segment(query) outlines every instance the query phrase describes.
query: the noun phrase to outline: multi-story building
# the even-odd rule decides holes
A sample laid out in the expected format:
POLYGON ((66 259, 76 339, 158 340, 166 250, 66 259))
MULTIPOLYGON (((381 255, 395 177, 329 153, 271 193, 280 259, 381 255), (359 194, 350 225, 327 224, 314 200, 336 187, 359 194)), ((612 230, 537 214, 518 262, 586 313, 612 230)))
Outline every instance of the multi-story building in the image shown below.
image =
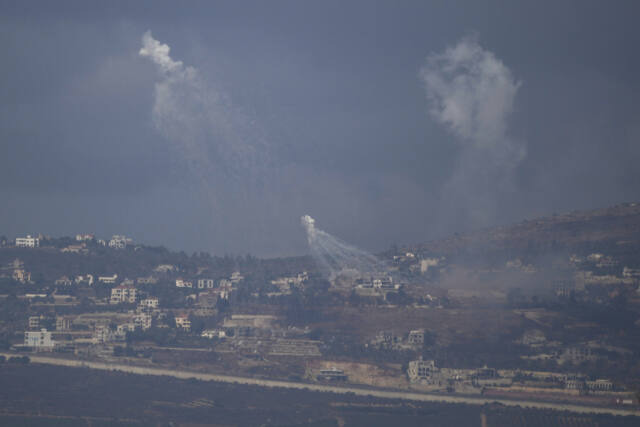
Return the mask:
POLYGON ((76 241, 91 241, 95 238, 93 234, 77 234, 76 237, 76 241))
POLYGON ((210 289, 214 287, 214 280, 212 279, 198 279, 197 281, 197 285, 198 289, 203 289, 205 288, 210 289))
POLYGON ((35 238, 30 235, 27 235, 27 237, 20 238, 16 238, 15 241, 15 245, 18 247, 27 247, 32 248, 39 247, 40 242, 40 238, 35 238))
POLYGON ((38 329, 37 330, 41 329, 41 321, 45 319, 44 318, 41 314, 40 316, 30 316, 28 320, 28 325, 29 329, 34 330, 38 329))
POLYGON ((56 319, 56 330, 59 331, 63 331, 70 330, 72 326, 74 318, 69 316, 57 316, 56 319))
POLYGON ((111 304, 128 303, 135 303, 137 295, 137 291, 135 287, 130 285, 119 285, 111 290, 111 297, 110 302, 111 304))
POLYGON ((24 334, 24 345, 32 348, 38 351, 52 351, 54 347, 54 342, 51 337, 51 332, 48 332, 47 329, 42 329, 39 331, 26 331, 24 334))
POLYGON ((413 330, 409 332, 408 337, 408 343, 415 346, 419 346, 424 344, 425 338, 425 330, 421 329, 417 330, 413 330))
POLYGON ((139 314, 135 316, 134 321, 135 328, 138 329, 146 330, 152 327, 152 317, 150 314, 144 313, 139 313, 139 314))

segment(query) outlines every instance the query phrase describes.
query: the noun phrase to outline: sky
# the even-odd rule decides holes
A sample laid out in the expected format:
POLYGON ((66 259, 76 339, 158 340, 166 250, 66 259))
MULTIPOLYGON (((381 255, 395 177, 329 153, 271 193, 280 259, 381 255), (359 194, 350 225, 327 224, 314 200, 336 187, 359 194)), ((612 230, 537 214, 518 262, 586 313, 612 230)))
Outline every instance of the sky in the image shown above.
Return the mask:
POLYGON ((311 214, 319 228, 369 252, 445 237, 451 234, 563 212, 640 200, 640 108, 638 2, 546 1, 517 2, 499 1, 274 1, 197 2, 0 2, 0 228, 0 233, 10 237, 40 233, 53 236, 93 233, 102 238, 122 233, 141 243, 188 251, 275 256, 309 253, 300 217, 311 214))

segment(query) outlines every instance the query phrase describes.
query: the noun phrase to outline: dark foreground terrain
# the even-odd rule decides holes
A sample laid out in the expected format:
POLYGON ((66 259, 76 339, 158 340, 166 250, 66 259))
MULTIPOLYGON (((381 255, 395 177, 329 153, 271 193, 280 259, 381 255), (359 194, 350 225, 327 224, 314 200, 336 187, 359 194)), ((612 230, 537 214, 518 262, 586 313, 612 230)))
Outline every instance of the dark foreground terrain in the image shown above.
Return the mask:
POLYGON ((180 425, 184 426, 205 425, 248 425, 385 426, 510 426, 636 426, 637 417, 619 417, 599 415, 579 415, 563 412, 509 408, 498 405, 474 406, 469 405, 408 402, 351 396, 336 397, 330 394, 273 389, 158 377, 150 377, 77 368, 67 368, 38 365, 7 363, 0 367, 0 425, 15 426, 69 426, 180 425))

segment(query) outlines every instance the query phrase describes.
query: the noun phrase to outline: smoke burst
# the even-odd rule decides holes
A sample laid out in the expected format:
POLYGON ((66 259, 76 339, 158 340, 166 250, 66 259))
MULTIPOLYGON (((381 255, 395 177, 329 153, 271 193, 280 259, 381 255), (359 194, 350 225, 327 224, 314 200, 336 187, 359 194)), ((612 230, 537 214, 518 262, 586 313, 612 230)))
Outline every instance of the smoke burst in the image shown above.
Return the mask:
POLYGON ((499 196, 514 191, 515 170, 526 154, 525 143, 508 135, 508 120, 514 109, 515 98, 521 83, 514 78, 510 69, 490 51, 482 48, 474 38, 463 38, 454 46, 448 48, 443 52, 429 55, 420 72, 429 105, 429 112, 433 119, 444 126, 456 137, 459 153, 454 171, 444 190, 443 200, 448 217, 451 212, 464 211, 476 225, 485 225, 494 217, 499 196))
POLYGON ((349 244, 315 227, 315 221, 310 215, 305 215, 301 217, 301 222, 307 233, 307 238, 310 250, 313 257, 325 275, 332 281, 337 277, 341 275, 355 276, 362 275, 375 275, 387 271, 382 262, 373 255, 349 244))

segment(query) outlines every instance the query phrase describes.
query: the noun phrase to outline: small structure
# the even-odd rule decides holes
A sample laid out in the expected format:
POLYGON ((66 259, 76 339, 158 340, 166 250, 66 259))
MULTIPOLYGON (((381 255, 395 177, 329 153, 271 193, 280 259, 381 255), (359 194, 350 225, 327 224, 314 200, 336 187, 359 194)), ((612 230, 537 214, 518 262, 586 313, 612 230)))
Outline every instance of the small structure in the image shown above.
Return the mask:
POLYGON ((324 369, 320 370, 316 377, 317 381, 328 381, 332 382, 337 381, 347 381, 348 377, 343 370, 333 367, 329 369, 324 369))
POLYGON ((189 331, 191 327, 191 323, 187 315, 186 314, 182 314, 180 315, 176 315, 175 318, 176 327, 182 329, 186 331, 189 331))

